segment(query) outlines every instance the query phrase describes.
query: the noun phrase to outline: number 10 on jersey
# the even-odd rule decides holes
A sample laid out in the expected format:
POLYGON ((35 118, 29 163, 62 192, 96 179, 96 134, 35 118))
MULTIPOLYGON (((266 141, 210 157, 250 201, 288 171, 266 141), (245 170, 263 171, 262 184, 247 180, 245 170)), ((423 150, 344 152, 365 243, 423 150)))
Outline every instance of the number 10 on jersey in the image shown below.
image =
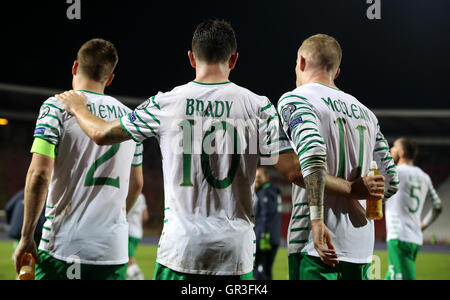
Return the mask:
MULTIPOLYGON (((240 161, 240 156, 238 153, 239 145, 239 141, 237 129, 232 125, 224 121, 217 121, 208 129, 202 139, 201 165, 203 174, 207 182, 215 188, 218 189, 225 189, 231 185, 235 177, 240 161), (212 135, 216 132, 221 130, 225 131, 233 140, 233 151, 231 165, 225 178, 221 180, 214 178, 210 163, 211 145, 213 140, 212 135)), ((192 157, 193 149, 192 145, 193 141, 193 128, 196 123, 194 120, 184 120, 179 125, 183 131, 183 181, 180 186, 185 187, 193 187, 192 178, 192 157)))

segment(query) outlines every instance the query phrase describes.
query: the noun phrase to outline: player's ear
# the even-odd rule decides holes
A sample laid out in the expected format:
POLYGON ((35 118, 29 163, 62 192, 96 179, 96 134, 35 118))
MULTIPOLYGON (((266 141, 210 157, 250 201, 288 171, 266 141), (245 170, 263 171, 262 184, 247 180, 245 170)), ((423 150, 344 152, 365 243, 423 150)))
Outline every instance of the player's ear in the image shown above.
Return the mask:
POLYGON ((304 72, 306 68, 306 59, 302 56, 300 56, 300 65, 299 65, 301 73, 302 72, 304 72))
POLYGON ((72 68, 72 74, 73 76, 77 75, 79 64, 77 60, 75 60, 72 68))
POLYGON ((405 156, 405 151, 402 149, 401 149, 398 151, 399 155, 400 158, 404 158, 405 156))
POLYGON ((190 63, 193 68, 196 68, 197 66, 197 64, 195 56, 193 52, 192 51, 188 51, 188 55, 190 63))
POLYGON ((229 64, 229 69, 232 70, 235 68, 239 55, 240 54, 236 53, 234 54, 230 57, 229 64))
POLYGON ((339 76, 341 72, 341 70, 339 67, 338 69, 335 76, 334 80, 336 80, 339 76))
POLYGON ((109 87, 107 86, 111 85, 112 82, 115 76, 114 72, 113 74, 111 74, 107 82, 106 83, 105 87, 109 87))

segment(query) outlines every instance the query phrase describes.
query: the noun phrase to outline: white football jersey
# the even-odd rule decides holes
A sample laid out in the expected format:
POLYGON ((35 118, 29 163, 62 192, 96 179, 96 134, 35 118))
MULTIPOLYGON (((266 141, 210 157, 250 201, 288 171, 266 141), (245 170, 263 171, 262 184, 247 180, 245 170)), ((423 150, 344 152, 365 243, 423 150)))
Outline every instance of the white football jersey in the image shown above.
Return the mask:
MULTIPOLYGON (((367 175, 372 160, 377 161, 380 173, 386 176, 386 199, 396 192, 398 184, 398 178, 393 161, 389 154, 389 146, 380 131, 376 117, 371 111, 352 96, 341 91, 318 83, 311 83, 300 87, 282 96, 278 104, 278 108, 282 121, 284 130, 291 139, 292 147, 297 151, 304 176, 308 176, 312 167, 326 164, 327 173, 348 180, 367 175)), ((374 225, 372 221, 367 221, 365 215, 361 213, 365 207, 365 201, 351 201, 345 198, 325 195, 324 203, 325 209, 325 223, 330 230, 333 242, 340 260, 353 263, 371 263, 374 245, 374 225)), ((293 184, 293 210, 288 234, 289 254, 298 253, 307 253, 312 256, 318 256, 313 244, 308 201, 305 190, 293 184)))
MULTIPOLYGON (((46 222, 43 228, 43 235, 39 248, 58 260, 71 261, 75 258, 80 260, 82 264, 105 265, 120 265, 128 262, 128 227, 125 208, 128 191, 131 166, 142 165, 142 145, 131 141, 119 145, 109 146, 98 146, 86 136, 78 124, 76 119, 64 111, 56 98, 50 98, 42 105, 34 137, 56 145, 56 156, 46 203, 46 222)), ((92 113, 107 121, 112 121, 128 114, 131 110, 117 100, 109 96, 84 91, 87 98, 87 105, 92 113)))
POLYGON ((143 212, 147 209, 146 200, 145 196, 142 194, 140 194, 135 204, 128 214, 127 219, 128 217, 129 231, 129 237, 140 239, 143 237, 143 224, 142 220, 143 212))
POLYGON ((252 199, 256 170, 262 156, 272 156, 291 149, 287 139, 280 130, 278 115, 275 108, 266 97, 258 96, 248 90, 229 82, 217 84, 206 84, 191 82, 166 93, 161 93, 142 104, 130 115, 121 119, 123 127, 135 141, 139 142, 149 137, 156 136, 159 140, 163 161, 165 200, 165 214, 164 227, 159 246, 157 258, 158 263, 175 271, 184 273, 208 275, 242 275, 252 272, 255 250, 255 238, 252 219, 253 214, 252 199))
POLYGON ((421 226, 421 217, 425 202, 430 200, 433 207, 441 207, 441 201, 434 188, 430 177, 418 167, 407 165, 399 165, 397 169, 400 181, 399 191, 393 196, 391 200, 386 203, 386 219, 387 239, 388 241, 396 239, 405 242, 413 243, 419 245, 423 245, 423 236, 421 226))

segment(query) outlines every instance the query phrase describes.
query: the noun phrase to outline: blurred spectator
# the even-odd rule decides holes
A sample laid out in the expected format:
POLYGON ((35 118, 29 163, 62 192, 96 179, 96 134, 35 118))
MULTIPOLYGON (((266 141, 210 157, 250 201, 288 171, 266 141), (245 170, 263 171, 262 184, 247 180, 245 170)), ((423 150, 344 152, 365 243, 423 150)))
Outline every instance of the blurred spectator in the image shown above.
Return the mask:
MULTIPOLYGON (((24 214, 24 189, 22 189, 8 201, 5 209, 6 213, 6 217, 7 223, 10 227, 8 234, 9 238, 16 240, 17 242, 20 240, 21 236, 24 214)), ((34 237, 37 246, 39 246, 40 238, 41 240, 43 226, 45 222, 45 209, 44 209, 39 219, 36 229, 34 237)))
POLYGON ((146 198, 142 193, 138 198, 135 204, 131 210, 128 215, 129 233, 129 245, 128 249, 129 255, 129 260, 127 272, 127 280, 144 280, 143 275, 139 267, 136 262, 135 256, 136 250, 143 236, 143 224, 147 221, 149 217, 146 204, 146 198))
POLYGON ((263 167, 258 167, 256 174, 255 188, 256 196, 254 205, 255 219, 256 249, 254 276, 255 280, 272 280, 272 268, 280 244, 281 236, 281 192, 279 188, 270 183, 270 178, 267 169, 263 167))

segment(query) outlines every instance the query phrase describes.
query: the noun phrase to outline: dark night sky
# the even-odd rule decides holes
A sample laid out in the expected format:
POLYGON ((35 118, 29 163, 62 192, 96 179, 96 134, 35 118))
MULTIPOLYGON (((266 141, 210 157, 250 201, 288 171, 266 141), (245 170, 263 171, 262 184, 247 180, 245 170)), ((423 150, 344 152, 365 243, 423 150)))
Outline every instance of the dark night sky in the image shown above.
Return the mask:
POLYGON ((269 96, 274 103, 281 94, 294 88, 295 78, 294 70, 297 49, 304 39, 315 33, 326 33, 338 38, 344 52, 342 74, 336 83, 340 88, 352 94, 371 108, 450 108, 447 92, 450 48, 450 0, 382 0, 382 20, 368 20, 365 13, 369 6, 364 0, 214 1, 108 1, 81 0, 83 19, 70 21, 65 17, 68 6, 65 0, 54 1, 9 1, 15 4, 1 4, 1 55, 0 82, 61 89, 71 89, 71 66, 81 44, 90 38, 99 37, 111 40, 118 48, 120 59, 115 81, 106 93, 146 98, 160 91, 167 91, 194 78, 194 72, 188 63, 187 56, 193 32, 197 24, 206 18, 219 18, 229 20, 237 32, 240 58, 237 68, 231 75, 231 80, 259 94, 269 96))

